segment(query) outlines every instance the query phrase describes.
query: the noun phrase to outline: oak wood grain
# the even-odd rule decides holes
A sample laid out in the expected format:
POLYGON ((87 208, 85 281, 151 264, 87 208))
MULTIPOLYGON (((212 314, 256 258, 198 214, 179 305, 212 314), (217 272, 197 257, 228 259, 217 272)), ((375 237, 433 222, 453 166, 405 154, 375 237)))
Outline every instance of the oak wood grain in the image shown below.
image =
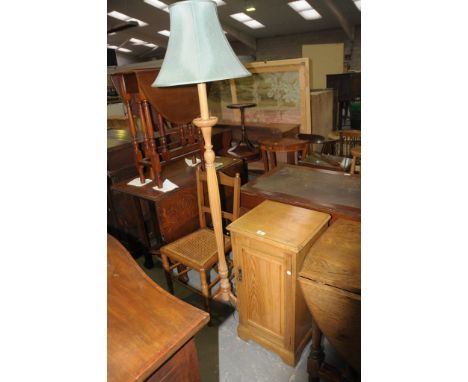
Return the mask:
POLYGON ((301 266, 305 255, 314 242, 327 228, 330 218, 328 214, 267 200, 228 226, 231 232, 234 264, 236 268, 237 280, 239 322, 238 333, 241 338, 247 340, 252 339, 261 345, 279 354, 285 363, 294 367, 311 335, 311 317, 297 281, 297 273, 301 266))
POLYGON ((299 279, 308 306, 316 323, 329 341, 344 358, 356 371, 360 371, 361 301, 361 263, 360 252, 361 228, 359 222, 337 219, 309 250, 299 275, 299 279))
POLYGON ((107 259, 108 265, 107 275, 108 359, 107 369, 108 381, 116 382, 125 381, 143 381, 148 377, 195 335, 209 320, 208 314, 172 296, 152 281, 140 268, 121 244, 109 234, 107 239, 108 251, 107 259))

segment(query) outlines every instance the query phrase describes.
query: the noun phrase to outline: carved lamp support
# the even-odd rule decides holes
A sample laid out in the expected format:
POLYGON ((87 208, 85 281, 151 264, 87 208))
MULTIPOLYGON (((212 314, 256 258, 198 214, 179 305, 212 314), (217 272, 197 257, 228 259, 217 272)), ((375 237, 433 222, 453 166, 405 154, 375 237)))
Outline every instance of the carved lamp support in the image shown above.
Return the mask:
POLYGON ((222 225, 222 216, 219 189, 218 181, 214 162, 215 160, 215 155, 211 141, 212 128, 217 122, 217 117, 210 117, 209 113, 205 83, 197 84, 199 98, 201 117, 194 120, 193 124, 201 129, 205 143, 205 148, 204 157, 207 176, 208 194, 217 247, 218 257, 218 272, 220 276, 220 288, 215 294, 213 298, 225 301, 229 301, 235 305, 236 303, 236 296, 232 293, 230 284, 227 264, 224 249, 224 237, 222 225))

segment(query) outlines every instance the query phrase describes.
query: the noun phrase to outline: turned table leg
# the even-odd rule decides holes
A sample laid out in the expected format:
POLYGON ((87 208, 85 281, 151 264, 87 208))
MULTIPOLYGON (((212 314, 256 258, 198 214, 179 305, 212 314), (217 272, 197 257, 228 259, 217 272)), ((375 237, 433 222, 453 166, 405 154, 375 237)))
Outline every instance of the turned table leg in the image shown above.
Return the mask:
POLYGON ((322 333, 315 322, 314 320, 312 326, 312 341, 310 354, 308 359, 307 368, 309 376, 309 382, 320 382, 319 371, 325 357, 325 355, 321 346, 322 333))

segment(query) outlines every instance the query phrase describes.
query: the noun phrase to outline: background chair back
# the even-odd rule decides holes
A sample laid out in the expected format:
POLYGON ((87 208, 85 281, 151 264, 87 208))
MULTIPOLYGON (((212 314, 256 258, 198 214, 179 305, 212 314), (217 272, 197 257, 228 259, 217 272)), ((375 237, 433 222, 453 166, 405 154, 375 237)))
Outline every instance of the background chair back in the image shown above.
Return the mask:
MULTIPOLYGON (((240 191, 241 181, 239 173, 236 173, 234 177, 231 177, 219 171, 217 173, 220 190, 222 214, 222 218, 230 221, 231 222, 237 219, 240 213, 240 191)), ((207 176, 205 171, 202 171, 199 166, 196 172, 197 192, 200 228, 203 228, 207 227, 206 213, 211 216, 210 206, 205 203, 208 199, 207 184, 207 176)))

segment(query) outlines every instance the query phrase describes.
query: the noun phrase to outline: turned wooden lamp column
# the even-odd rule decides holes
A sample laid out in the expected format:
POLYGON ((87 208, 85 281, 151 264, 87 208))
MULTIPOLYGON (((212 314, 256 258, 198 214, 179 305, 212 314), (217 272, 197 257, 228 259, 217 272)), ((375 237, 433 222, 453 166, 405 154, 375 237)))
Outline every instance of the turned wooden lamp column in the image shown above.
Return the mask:
POLYGON ((209 200, 216 241, 218 256, 218 272, 220 276, 220 289, 215 293, 214 298, 235 303, 236 299, 231 290, 224 250, 224 240, 220 199, 218 181, 214 162, 215 154, 212 148, 211 137, 212 127, 217 123, 217 118, 209 115, 206 86, 207 82, 243 77, 251 75, 240 62, 227 41, 218 19, 216 4, 211 0, 188 0, 175 3, 169 6, 170 16, 170 36, 165 58, 158 76, 152 86, 158 87, 197 84, 201 117, 194 120, 193 124, 201 129, 205 143, 205 150, 204 154, 207 178, 209 200))

